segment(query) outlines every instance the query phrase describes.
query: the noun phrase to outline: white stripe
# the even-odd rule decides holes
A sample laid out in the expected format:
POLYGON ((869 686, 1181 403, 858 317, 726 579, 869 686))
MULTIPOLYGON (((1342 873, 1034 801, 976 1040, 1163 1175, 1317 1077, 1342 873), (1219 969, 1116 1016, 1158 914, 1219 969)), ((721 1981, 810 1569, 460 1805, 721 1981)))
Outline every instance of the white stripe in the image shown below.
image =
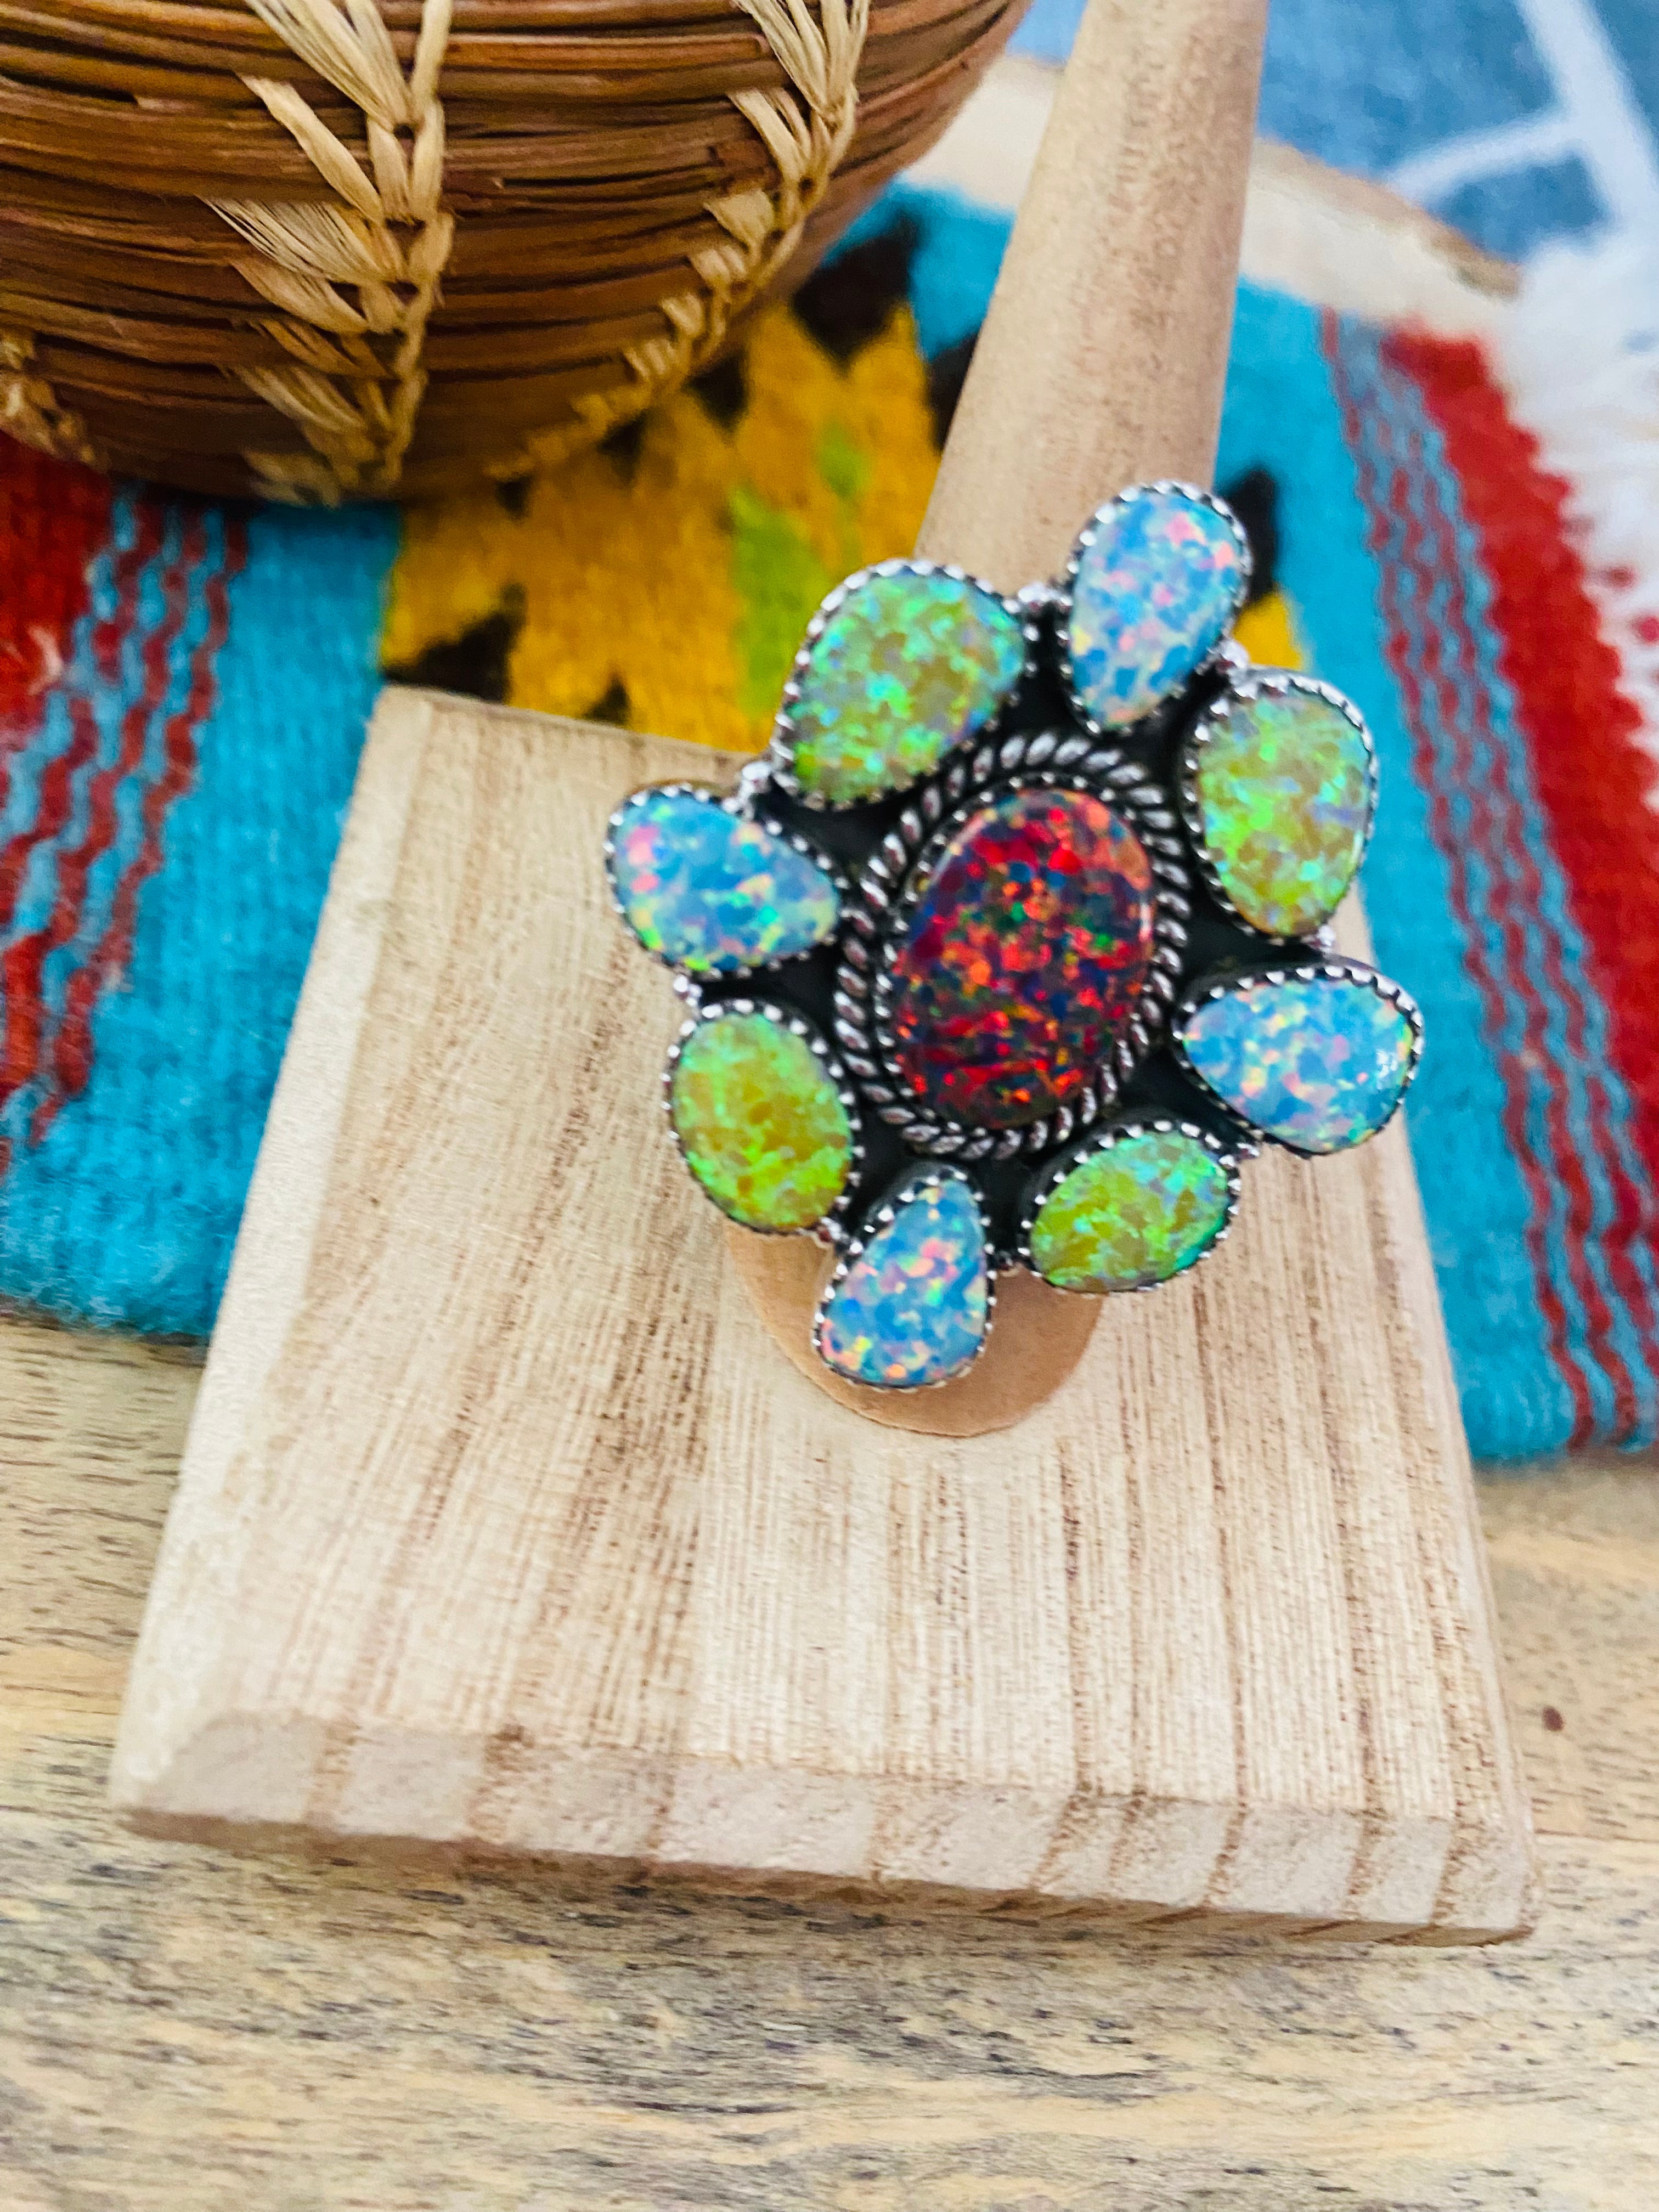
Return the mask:
POLYGON ((1455 138, 1399 163, 1384 179, 1392 189, 1422 204, 1443 200, 1466 184, 1538 164, 1557 162, 1581 151, 1572 122, 1565 113, 1553 109, 1537 116, 1455 138))
POLYGON ((1626 76, 1589 0, 1515 0, 1538 52, 1556 83, 1557 103, 1572 122, 1577 149, 1616 226, 1650 241, 1659 238, 1659 156, 1626 76))
MULTIPOLYGON (((1659 240, 1646 253, 1632 240, 1600 245, 1548 247, 1528 264, 1520 296, 1498 334, 1494 361, 1516 420, 1540 437, 1544 465, 1569 484, 1568 510, 1604 637, 1620 659, 1620 687, 1638 711, 1635 741, 1659 769, 1659 240)), ((1658 773, 1649 785, 1648 804, 1659 811, 1658 773)))

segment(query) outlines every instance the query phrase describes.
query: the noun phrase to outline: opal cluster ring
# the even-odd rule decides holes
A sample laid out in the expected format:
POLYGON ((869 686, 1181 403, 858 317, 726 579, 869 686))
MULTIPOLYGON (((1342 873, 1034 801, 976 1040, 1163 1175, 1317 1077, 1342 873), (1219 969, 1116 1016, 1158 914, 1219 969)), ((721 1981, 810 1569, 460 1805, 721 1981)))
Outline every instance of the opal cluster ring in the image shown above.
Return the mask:
POLYGON ((1333 954, 1327 926, 1358 871, 1376 807, 1376 754, 1360 713, 1332 687, 1294 672, 1255 669, 1229 639, 1249 581, 1244 533, 1223 501, 1188 484, 1133 485, 1088 520, 1061 579, 1009 598, 953 566, 893 560, 848 578, 815 614, 787 685, 769 750, 728 794, 684 782, 635 791, 611 817, 605 859, 620 915, 644 948, 672 969, 690 1015, 664 1077, 668 1121, 691 1177, 730 1220, 765 1234, 811 1234, 839 1249, 812 1333, 818 1356, 843 1379, 882 1389, 923 1389, 964 1374, 989 1338, 998 1273, 1023 1266, 1064 1291, 1092 1297, 1155 1288, 1187 1271, 1224 1240, 1241 1199, 1240 1163, 1267 1141, 1310 1158, 1352 1148, 1391 1120, 1421 1056, 1422 1020, 1408 994, 1365 963, 1333 954))

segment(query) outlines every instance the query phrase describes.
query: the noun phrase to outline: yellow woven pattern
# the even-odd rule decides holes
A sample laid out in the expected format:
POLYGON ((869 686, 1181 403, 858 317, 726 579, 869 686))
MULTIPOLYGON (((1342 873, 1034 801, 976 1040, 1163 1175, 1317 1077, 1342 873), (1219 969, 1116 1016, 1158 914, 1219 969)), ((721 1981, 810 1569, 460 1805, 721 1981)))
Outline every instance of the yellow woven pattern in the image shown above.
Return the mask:
POLYGON ((1305 665, 1305 655, 1296 632, 1291 605, 1281 591, 1275 589, 1243 612, 1236 626, 1235 636, 1256 665, 1267 667, 1299 668, 1305 665))
POLYGON ((517 518, 489 490, 409 510, 384 642, 387 665, 405 665, 511 605, 523 617, 507 669, 511 704, 578 715, 623 694, 629 726, 733 749, 757 750, 765 741, 790 658, 820 596, 848 569, 912 548, 936 468, 923 365, 906 308, 843 369, 817 346, 787 308, 775 308, 756 321, 744 357, 747 399, 728 429, 693 392, 683 391, 641 424, 636 455, 590 452, 531 482, 517 518))
MULTIPOLYGON (((633 442, 582 453, 514 488, 509 504, 492 489, 407 510, 383 646, 387 668, 421 676, 423 659, 495 623, 512 631, 503 692, 509 704, 576 716, 592 714, 714 746, 755 751, 765 744, 790 663, 817 602, 849 570, 912 549, 938 466, 925 370, 906 306, 842 368, 786 307, 769 309, 755 322, 740 367, 729 363, 724 392, 689 387, 662 404, 630 433, 633 442)), ((1301 666, 1304 659, 1285 599, 1275 590, 1243 614, 1237 632, 1259 665, 1301 666)), ((469 683, 476 673, 439 671, 431 680, 469 683)))

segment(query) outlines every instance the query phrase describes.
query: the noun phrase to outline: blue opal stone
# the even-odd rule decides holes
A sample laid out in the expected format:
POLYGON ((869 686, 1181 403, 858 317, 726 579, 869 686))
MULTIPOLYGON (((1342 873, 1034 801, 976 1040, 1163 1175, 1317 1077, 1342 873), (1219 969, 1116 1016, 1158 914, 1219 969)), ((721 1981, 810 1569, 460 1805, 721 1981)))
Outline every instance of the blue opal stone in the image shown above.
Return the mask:
POLYGON ((970 1366, 984 1344, 989 1316, 988 1268, 982 1219, 975 1194, 961 1178, 924 1168, 911 1174, 895 1197, 893 1221, 873 1234, 824 1302, 816 1336, 820 1355, 832 1370, 851 1382, 899 1390, 945 1382, 970 1366))
POLYGON ((1230 516, 1184 490, 1146 489, 1101 511, 1090 542, 1081 549, 1073 586, 1068 637, 1073 687, 1091 718, 1108 728, 1139 720, 1184 683, 1222 641, 1242 599, 1248 573, 1238 533, 1230 516))
POLYGON ((1243 978, 1194 1006, 1179 1022, 1178 1038, 1194 1070, 1217 1096, 1261 1133, 1297 1152, 1322 1155, 1349 1149, 1377 1132, 1393 1115, 1414 1070, 1418 1046, 1413 1024, 1401 1006, 1374 988, 1374 971, 1356 965, 1347 973, 1277 981, 1243 978))
POLYGON ((767 825, 731 814, 711 793, 666 787, 635 793, 613 818, 609 870, 623 917, 648 951, 694 973, 732 973, 771 964, 806 952, 831 938, 839 921, 840 896, 830 874, 767 825))

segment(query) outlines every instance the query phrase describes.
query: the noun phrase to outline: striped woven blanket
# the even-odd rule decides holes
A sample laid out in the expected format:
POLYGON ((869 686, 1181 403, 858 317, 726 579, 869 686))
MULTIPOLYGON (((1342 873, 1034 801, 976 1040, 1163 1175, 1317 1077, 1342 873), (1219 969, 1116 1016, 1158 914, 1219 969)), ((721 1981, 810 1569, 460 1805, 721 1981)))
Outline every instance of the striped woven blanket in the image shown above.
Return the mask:
MULTIPOLYGON (((794 301, 757 324, 744 350, 607 449, 564 469, 409 514, 230 510, 118 487, 0 441, 0 1296, 76 1319, 188 1336, 209 1328, 380 668, 488 696, 735 746, 758 746, 806 616, 844 570, 909 547, 1006 235, 1001 219, 902 191, 889 197, 794 301)), ((1594 276, 1564 259, 1540 270, 1497 359, 1470 344, 1340 320, 1249 287, 1241 292, 1220 468, 1255 541, 1258 592, 1240 633, 1258 659, 1310 665, 1361 703, 1377 738, 1384 798, 1364 889, 1381 962, 1422 1000, 1431 1042, 1408 1116, 1472 1444, 1492 1458, 1653 1437, 1659 1398, 1655 1187, 1659 1176, 1659 1013, 1646 972, 1659 939, 1659 830, 1649 798, 1659 743, 1659 573, 1620 440, 1652 371, 1624 353, 1594 276)))

